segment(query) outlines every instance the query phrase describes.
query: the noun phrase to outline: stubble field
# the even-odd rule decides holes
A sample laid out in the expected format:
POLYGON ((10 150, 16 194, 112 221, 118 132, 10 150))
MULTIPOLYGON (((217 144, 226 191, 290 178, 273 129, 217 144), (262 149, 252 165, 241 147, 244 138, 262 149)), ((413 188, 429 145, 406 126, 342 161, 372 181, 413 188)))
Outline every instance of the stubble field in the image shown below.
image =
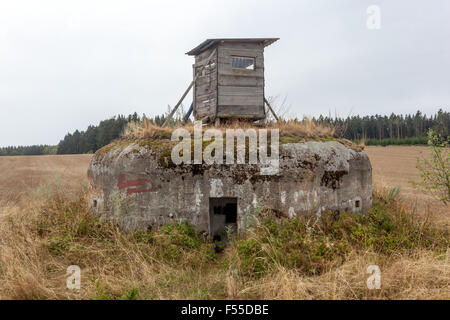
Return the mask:
POLYGON ((17 202, 22 196, 31 190, 35 189, 41 185, 57 182, 69 190, 74 190, 87 182, 86 172, 92 155, 44 155, 42 156, 10 156, 0 157, 0 200, 7 201, 11 203, 17 202))

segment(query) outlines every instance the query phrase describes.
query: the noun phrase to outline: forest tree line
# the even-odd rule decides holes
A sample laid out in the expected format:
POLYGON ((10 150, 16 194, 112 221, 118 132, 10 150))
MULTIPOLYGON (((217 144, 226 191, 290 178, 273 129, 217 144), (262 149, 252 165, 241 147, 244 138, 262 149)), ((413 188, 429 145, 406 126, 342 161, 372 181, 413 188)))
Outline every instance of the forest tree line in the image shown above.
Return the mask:
POLYGON ((57 146, 45 145, 34 145, 30 146, 12 146, 4 147, 0 148, 0 156, 6 156, 27 155, 41 155, 56 154, 57 152, 57 146))
MULTIPOLYGON (((132 121, 136 122, 142 119, 136 112, 127 116, 121 115, 115 116, 109 119, 101 121, 98 125, 91 125, 84 131, 75 130, 73 133, 67 133, 65 137, 55 146, 44 145, 16 146, 0 147, 0 156, 34 155, 57 154, 72 154, 93 153, 102 147, 108 144, 115 139, 119 138, 126 124, 132 121)), ((152 118, 148 118, 150 122, 161 127, 166 119, 166 114, 162 115, 157 115, 152 118)), ((168 124, 173 126, 181 120, 179 113, 168 124)))
MULTIPOLYGON (((58 147, 57 154, 69 154, 92 153, 96 152, 99 149, 116 139, 119 138, 125 127, 128 122, 138 122, 142 120, 142 117, 146 117, 145 114, 141 117, 136 113, 127 116, 121 115, 100 122, 98 126, 90 125, 85 132, 76 130, 74 133, 69 133, 59 142, 58 147)), ((162 115, 157 115, 152 118, 146 118, 152 123, 161 127, 166 119, 167 114, 162 115)), ((180 107, 180 111, 174 116, 169 123, 170 127, 181 121, 181 111, 185 111, 180 107)))
POLYGON ((346 118, 339 118, 325 117, 321 116, 317 119, 313 118, 313 121, 334 126, 341 133, 344 138, 354 141, 363 142, 367 145, 371 141, 392 141, 388 144, 397 144, 403 141, 414 143, 415 142, 423 142, 415 144, 427 144, 427 134, 429 129, 434 129, 434 131, 443 137, 448 137, 450 129, 450 113, 440 109, 435 115, 427 116, 418 111, 414 114, 402 115, 397 115, 393 113, 389 116, 374 115, 361 117, 359 116, 350 116, 346 118))
MULTIPOLYGON (((402 115, 397 115, 393 113, 389 116, 376 115, 372 116, 350 116, 346 118, 319 117, 311 119, 322 124, 334 126, 338 134, 351 141, 363 142, 367 145, 418 144, 427 144, 427 130, 432 129, 442 137, 448 140, 450 131, 450 113, 440 109, 435 115, 427 116, 418 111, 414 114, 402 115)), ((73 133, 69 133, 55 146, 42 145, 9 147, 0 148, 0 156, 9 155, 72 154, 93 153, 115 139, 119 138, 126 124, 131 121, 141 121, 142 117, 135 113, 127 116, 119 115, 102 121, 97 125, 91 125, 84 131, 77 130, 73 133)), ((164 122, 168 113, 147 119, 156 125, 161 126, 164 122)), ((185 111, 181 109, 168 125, 173 125, 179 123, 185 111)))

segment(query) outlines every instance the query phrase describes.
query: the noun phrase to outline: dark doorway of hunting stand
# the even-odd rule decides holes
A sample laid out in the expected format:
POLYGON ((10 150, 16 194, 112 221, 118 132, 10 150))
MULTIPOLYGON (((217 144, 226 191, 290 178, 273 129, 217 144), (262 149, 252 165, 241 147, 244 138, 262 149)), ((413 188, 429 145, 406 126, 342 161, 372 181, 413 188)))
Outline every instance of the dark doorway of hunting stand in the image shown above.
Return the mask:
POLYGON ((237 227, 237 198, 210 198, 209 202, 210 214, 210 235, 214 242, 224 244, 227 240, 227 233, 236 231, 237 227))

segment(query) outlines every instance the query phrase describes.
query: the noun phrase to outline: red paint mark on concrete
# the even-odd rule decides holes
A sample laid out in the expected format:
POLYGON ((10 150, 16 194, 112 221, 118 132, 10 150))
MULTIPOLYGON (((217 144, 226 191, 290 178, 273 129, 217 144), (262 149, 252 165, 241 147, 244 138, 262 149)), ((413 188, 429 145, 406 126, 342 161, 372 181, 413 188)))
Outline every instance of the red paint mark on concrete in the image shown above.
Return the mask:
POLYGON ((146 179, 128 180, 127 181, 125 175, 120 175, 118 180, 118 184, 117 185, 120 190, 126 189, 126 194, 149 192, 153 191, 152 190, 153 186, 150 180, 146 179))

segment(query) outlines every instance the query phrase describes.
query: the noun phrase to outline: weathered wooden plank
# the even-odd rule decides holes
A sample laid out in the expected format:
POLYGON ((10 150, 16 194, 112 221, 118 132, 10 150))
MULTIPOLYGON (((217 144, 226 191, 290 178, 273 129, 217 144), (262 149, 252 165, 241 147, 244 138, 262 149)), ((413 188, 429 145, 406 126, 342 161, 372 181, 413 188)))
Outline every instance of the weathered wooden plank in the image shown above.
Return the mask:
POLYGON ((244 77, 264 77, 264 69, 265 68, 256 66, 255 70, 237 69, 231 68, 231 64, 227 65, 223 64, 219 64, 219 68, 218 73, 220 78, 223 75, 236 75, 244 77))
MULTIPOLYGON (((217 65, 214 66, 216 67, 210 68, 204 68, 199 75, 199 77, 198 78, 207 76, 211 76, 217 73, 217 65)), ((202 67, 198 67, 196 68, 197 72, 201 72, 200 71, 202 67)))
POLYGON ((218 55, 219 59, 224 57, 235 56, 247 56, 252 57, 263 58, 263 52, 262 50, 248 49, 236 49, 222 48, 222 46, 219 50, 218 55))
POLYGON ((212 92, 211 92, 203 94, 197 94, 196 99, 199 103, 203 101, 208 100, 216 99, 217 95, 215 91, 214 91, 212 92))
POLYGON ((198 107, 198 110, 197 111, 202 113, 211 112, 212 110, 212 106, 215 104, 211 103, 200 103, 198 107))
MULTIPOLYGON (((201 76, 197 79, 195 89, 196 87, 196 93, 195 97, 196 105, 196 119, 201 119, 207 116, 212 119, 215 115, 215 110, 217 103, 217 71, 218 67, 217 62, 217 51, 213 58, 211 59, 213 67, 211 68, 207 68, 204 76, 201 76)), ((207 59, 204 59, 197 64, 201 65, 205 65, 207 63, 207 59)))
POLYGON ((196 97, 207 94, 211 93, 215 93, 216 90, 216 86, 212 84, 205 83, 205 84, 198 86, 196 86, 196 97))
MULTIPOLYGON (((206 64, 208 61, 208 59, 206 58, 202 60, 198 62, 197 62, 194 64, 197 68, 202 66, 206 64)), ((217 64, 217 56, 214 56, 209 62, 210 65, 214 65, 217 64)))
POLYGON ((211 53, 213 52, 214 48, 210 48, 212 49, 209 49, 203 52, 198 55, 195 56, 195 62, 197 63, 205 59, 210 56, 211 53))
POLYGON ((210 85, 210 84, 213 85, 217 82, 217 74, 215 73, 213 73, 208 75, 202 76, 197 78, 196 83, 196 87, 207 84, 210 85))
POLYGON ((260 87, 264 86, 264 77, 258 76, 259 77, 253 76, 247 76, 243 77, 238 75, 220 75, 219 79, 218 80, 218 85, 221 86, 256 86, 260 87))
POLYGON ((225 50, 249 50, 255 51, 264 52, 264 47, 248 43, 244 44, 245 43, 239 44, 233 44, 229 43, 227 44, 223 44, 221 45, 217 48, 219 52, 225 50))
POLYGON ((264 58, 263 53, 255 51, 247 50, 230 50, 226 49, 228 50, 224 50, 218 54, 219 63, 220 62, 224 60, 222 59, 228 59, 232 56, 252 57, 259 60, 263 60, 264 58))
POLYGON ((255 117, 264 118, 265 116, 263 108, 264 107, 260 105, 256 106, 249 106, 235 105, 229 106, 218 106, 218 111, 217 116, 222 117, 237 117, 235 116, 244 117, 255 117))
POLYGON ((197 114, 196 118, 199 119, 203 118, 207 116, 212 116, 211 108, 209 107, 207 108, 199 108, 201 109, 197 110, 197 114))
POLYGON ((217 99, 214 98, 210 99, 205 99, 207 100, 199 99, 197 101, 197 118, 202 118, 206 116, 208 116, 213 117, 214 115, 216 104, 216 100, 217 99))
POLYGON ((233 96, 263 96, 263 87, 251 86, 246 87, 242 86, 219 86, 218 88, 218 92, 219 96, 228 96, 226 95, 233 96))
MULTIPOLYGON (((215 91, 216 99, 214 104, 212 110, 211 109, 212 115, 209 117, 213 120, 214 119, 216 119, 218 104, 218 77, 219 79, 218 70, 219 67, 218 62, 218 48, 216 48, 215 53, 215 55, 217 66, 215 74, 217 78, 216 79, 214 83, 215 85, 215 91)), ((218 119, 218 120, 220 124, 220 119, 218 119)))
POLYGON ((263 50, 264 48, 264 46, 259 44, 255 42, 249 42, 251 43, 245 42, 224 42, 219 46, 219 50, 222 48, 228 48, 247 49, 256 49, 263 50))
MULTIPOLYGON (((178 102, 169 114, 162 126, 163 127, 165 127, 173 116, 176 111, 190 90, 195 84, 196 81, 198 77, 198 73, 196 71, 196 74, 194 78, 178 102)), ((215 50, 208 56, 208 60, 212 58, 213 56, 217 56, 217 51, 215 50)), ((201 72, 203 68, 200 68, 199 73, 201 72)))
POLYGON ((227 96, 219 95, 218 98, 218 104, 219 106, 230 105, 234 105, 253 106, 264 105, 264 98, 262 94, 261 95, 247 96, 227 96))
POLYGON ((210 112, 211 111, 211 107, 212 105, 207 103, 205 104, 200 104, 198 107, 197 112, 204 113, 210 112))

